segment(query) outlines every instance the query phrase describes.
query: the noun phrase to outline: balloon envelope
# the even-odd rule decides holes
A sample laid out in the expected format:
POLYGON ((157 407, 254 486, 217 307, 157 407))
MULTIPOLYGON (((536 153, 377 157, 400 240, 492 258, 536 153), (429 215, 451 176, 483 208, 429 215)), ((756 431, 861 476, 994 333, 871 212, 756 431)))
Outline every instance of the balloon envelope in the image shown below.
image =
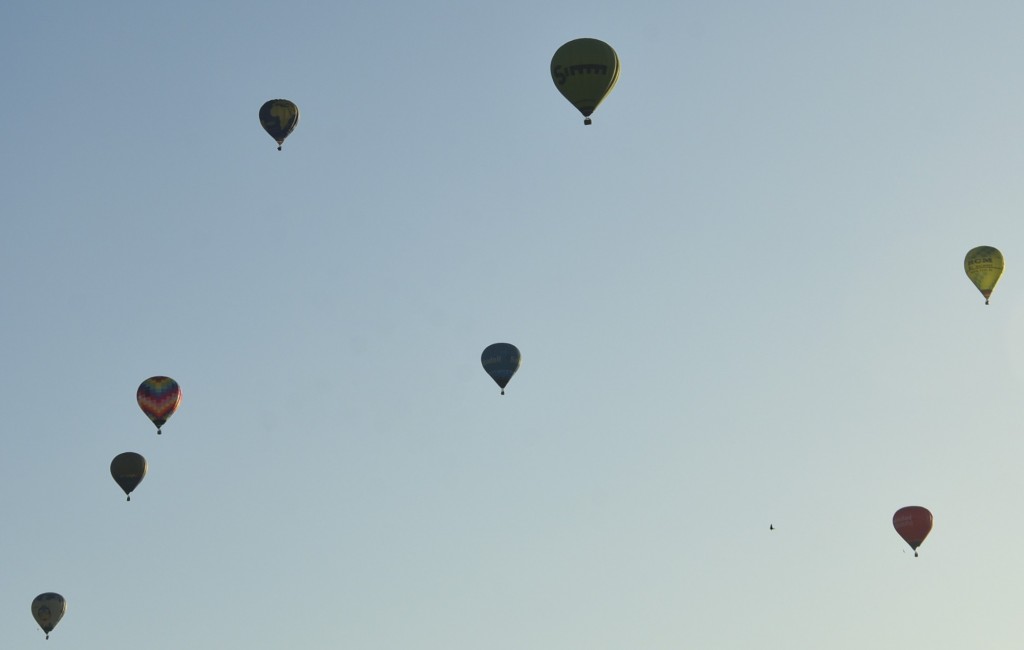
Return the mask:
POLYGON ((137 391, 137 400, 141 409, 153 422, 161 434, 161 428, 177 409, 180 403, 182 395, 181 389, 174 379, 163 376, 155 376, 147 379, 141 383, 137 391))
POLYGON ((508 343, 495 343, 486 347, 481 356, 481 361, 484 369, 487 373, 502 389, 504 395, 504 389, 521 364, 521 354, 517 347, 508 343))
POLYGON ((552 58, 550 68, 552 79, 560 93, 583 114, 585 124, 591 124, 590 116, 612 89, 618 80, 620 67, 616 52, 608 44, 594 38, 581 38, 570 41, 559 48, 552 58))
POLYGON ((130 501, 130 494, 142 481, 148 471, 148 463, 142 455, 134 452, 124 452, 115 457, 112 461, 110 467, 112 477, 125 493, 130 501))
POLYGON ((49 634, 59 622, 66 611, 66 600, 59 594, 51 592, 47 592, 39 595, 32 601, 31 610, 33 616, 37 623, 46 634, 47 639, 49 634))
POLYGON ((970 250, 967 254, 964 261, 965 272, 985 298, 987 304, 992 292, 1000 278, 1004 268, 1004 258, 999 250, 990 246, 980 246, 970 250))
POLYGON ((259 113, 260 122, 264 129, 278 144, 278 150, 281 150, 284 141, 297 125, 299 120, 299 110, 296 104, 288 100, 282 99, 274 99, 266 102, 261 106, 259 113))
POLYGON ((893 525, 897 532, 915 551, 923 542, 932 528, 933 518, 929 510, 920 506, 909 506, 898 509, 893 517, 893 525))

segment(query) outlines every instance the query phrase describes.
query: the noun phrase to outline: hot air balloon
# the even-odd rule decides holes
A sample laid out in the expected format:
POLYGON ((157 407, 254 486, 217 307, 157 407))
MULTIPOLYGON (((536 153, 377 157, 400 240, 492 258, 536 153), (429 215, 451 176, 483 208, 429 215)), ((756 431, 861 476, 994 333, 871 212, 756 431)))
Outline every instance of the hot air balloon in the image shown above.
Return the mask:
POLYGON ((158 430, 158 434, 162 433, 161 428, 177 409, 180 403, 182 395, 181 389, 175 380, 164 376, 155 376, 147 379, 141 383, 137 391, 137 400, 140 407, 147 416, 151 419, 158 430))
POLYGON ((506 343, 495 343, 486 347, 481 356, 481 361, 484 369, 502 389, 501 394, 504 395, 504 389, 521 364, 521 354, 516 346, 506 343))
POLYGON ((31 611, 34 618, 46 635, 47 640, 50 633, 60 621, 67 608, 65 599, 59 594, 51 592, 47 592, 39 595, 32 602, 31 611))
POLYGON ((148 467, 146 459, 140 454, 133 452, 125 452, 116 456, 112 461, 110 467, 111 474, 116 483, 121 487, 127 496, 127 500, 130 501, 130 494, 141 482, 147 473, 148 467))
POLYGON ((898 509, 893 517, 893 525, 898 534, 908 543, 915 552, 915 557, 918 556, 917 549, 923 542, 932 528, 933 518, 929 510, 920 506, 909 506, 898 509))
POLYGON ((964 267, 968 276, 985 298, 985 305, 989 304, 989 298, 999 280, 1004 268, 1004 258, 999 250, 990 246, 980 246, 970 250, 967 254, 964 261, 964 267))
POLYGON ((617 53, 607 44, 594 38, 579 38, 566 43, 557 50, 551 61, 551 76, 559 92, 583 114, 585 126, 591 124, 590 116, 615 85, 619 76, 620 65, 617 53))
POLYGON ((299 110, 296 104, 288 100, 282 99, 273 99, 264 103, 260 109, 259 114, 260 123, 265 130, 278 144, 278 151, 282 149, 283 142, 292 132, 299 122, 299 110))

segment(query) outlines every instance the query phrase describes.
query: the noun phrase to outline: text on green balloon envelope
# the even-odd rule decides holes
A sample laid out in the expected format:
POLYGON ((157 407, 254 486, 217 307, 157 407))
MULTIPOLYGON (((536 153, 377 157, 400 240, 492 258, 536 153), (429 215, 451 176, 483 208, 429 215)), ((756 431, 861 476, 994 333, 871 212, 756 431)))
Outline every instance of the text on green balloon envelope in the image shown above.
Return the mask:
POLYGON ((555 65, 552 71, 552 75, 558 85, 563 85, 568 76, 574 76, 578 74, 595 74, 608 75, 608 66, 603 64, 578 64, 570 66, 555 65))

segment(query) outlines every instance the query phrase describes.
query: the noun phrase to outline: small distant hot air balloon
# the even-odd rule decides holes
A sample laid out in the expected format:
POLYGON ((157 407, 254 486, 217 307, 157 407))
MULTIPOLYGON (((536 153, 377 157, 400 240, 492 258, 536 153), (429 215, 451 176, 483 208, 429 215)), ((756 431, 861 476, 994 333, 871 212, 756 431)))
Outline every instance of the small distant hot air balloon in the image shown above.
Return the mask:
POLYGON ((158 434, 162 433, 161 428, 177 409, 180 403, 182 395, 181 389, 175 380, 169 377, 161 376, 155 376, 147 379, 141 383, 137 391, 137 400, 141 409, 152 421, 158 430, 158 434))
POLYGON ((551 61, 550 70, 552 78, 559 92, 583 114, 585 126, 591 124, 591 115, 616 84, 619 76, 620 66, 617 54, 608 44, 594 38, 579 38, 564 44, 556 52, 551 61))
POLYGON ((915 557, 918 556, 917 548, 922 544, 932 528, 933 518, 929 510, 920 506, 908 506, 899 509, 893 516, 893 526, 897 532, 915 552, 915 557))
POLYGON ((127 496, 127 501, 130 501, 130 494, 141 482, 146 475, 148 468, 148 463, 142 455, 134 452, 125 452, 116 456, 112 461, 110 467, 111 474, 116 483, 120 486, 127 496))
POLYGON ((299 122, 299 110, 296 104, 288 100, 282 99, 273 99, 264 103, 260 109, 259 114, 260 123, 265 130, 278 144, 278 151, 282 149, 284 140, 290 135, 299 122))
POLYGON ((964 267, 967 275, 986 299, 985 304, 989 304, 989 299, 1004 269, 1004 258, 999 250, 990 246, 980 246, 970 250, 967 254, 964 261, 964 267))
POLYGON ((47 640, 50 633, 60 621, 66 611, 66 600, 59 594, 51 592, 47 592, 39 595, 32 601, 31 608, 32 615, 37 623, 45 633, 47 640))
POLYGON ((484 369, 487 373, 502 389, 501 394, 504 395, 504 389, 521 364, 521 354, 517 347, 508 343, 495 343, 486 347, 481 356, 481 361, 484 369))

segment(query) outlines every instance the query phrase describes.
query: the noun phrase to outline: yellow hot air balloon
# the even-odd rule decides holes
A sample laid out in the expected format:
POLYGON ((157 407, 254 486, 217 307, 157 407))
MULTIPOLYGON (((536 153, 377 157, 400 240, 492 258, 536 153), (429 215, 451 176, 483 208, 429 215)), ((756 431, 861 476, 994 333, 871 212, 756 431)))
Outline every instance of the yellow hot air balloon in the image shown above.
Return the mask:
POLYGON ((583 114, 585 126, 591 124, 590 116, 615 85, 619 76, 620 64, 616 52, 607 44, 594 38, 579 38, 566 43, 557 50, 551 61, 551 75, 558 91, 583 114))
POLYGON ((964 261, 964 267, 967 275, 986 299, 985 304, 989 304, 989 299, 1004 269, 1004 258, 999 250, 990 246, 980 246, 970 250, 967 254, 964 261))

